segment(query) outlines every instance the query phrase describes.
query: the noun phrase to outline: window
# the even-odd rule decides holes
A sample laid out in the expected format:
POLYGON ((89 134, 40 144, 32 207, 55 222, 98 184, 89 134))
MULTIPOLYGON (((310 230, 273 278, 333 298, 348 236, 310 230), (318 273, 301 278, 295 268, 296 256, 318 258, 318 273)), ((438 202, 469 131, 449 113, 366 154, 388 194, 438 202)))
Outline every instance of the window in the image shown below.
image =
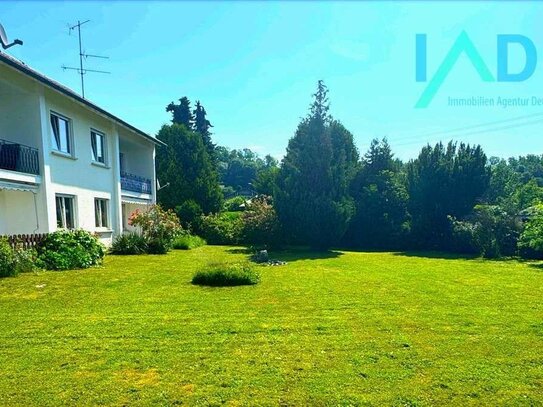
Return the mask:
POLYGON ((109 201, 106 199, 101 199, 97 198, 95 201, 95 223, 96 227, 107 228, 109 227, 108 213, 109 201))
POLYGON ((57 226, 58 228, 71 229, 75 228, 74 218, 74 198, 70 196, 66 196, 56 195, 56 204, 57 226))
POLYGON ((105 135, 96 131, 91 130, 91 140, 92 158, 94 162, 105 164, 105 135))
POLYGON ((72 154, 70 123, 69 119, 65 118, 53 113, 51 113, 50 119, 51 123, 52 143, 54 149, 60 152, 68 154, 72 154))

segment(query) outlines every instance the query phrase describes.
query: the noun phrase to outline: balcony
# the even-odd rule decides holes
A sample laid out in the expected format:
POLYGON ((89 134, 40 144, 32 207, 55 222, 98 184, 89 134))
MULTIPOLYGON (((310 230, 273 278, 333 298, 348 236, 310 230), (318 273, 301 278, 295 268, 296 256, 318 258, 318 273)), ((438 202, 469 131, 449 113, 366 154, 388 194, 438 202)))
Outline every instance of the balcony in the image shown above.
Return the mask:
POLYGON ((135 175, 121 171, 121 188, 122 190, 134 192, 142 194, 152 194, 151 180, 146 178, 135 175))
POLYGON ((15 143, 5 140, 0 139, 0 169, 13 171, 35 175, 39 175, 39 155, 37 149, 24 145, 15 143))

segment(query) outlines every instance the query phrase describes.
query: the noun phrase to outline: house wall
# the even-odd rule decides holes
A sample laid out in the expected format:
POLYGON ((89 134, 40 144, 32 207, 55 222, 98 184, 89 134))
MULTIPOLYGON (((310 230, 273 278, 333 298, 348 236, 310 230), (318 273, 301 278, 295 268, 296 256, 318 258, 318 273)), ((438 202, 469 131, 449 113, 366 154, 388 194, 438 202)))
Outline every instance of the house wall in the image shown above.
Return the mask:
POLYGON ((74 196, 75 210, 75 223, 77 228, 82 228, 89 231, 99 233, 101 240, 109 245, 114 234, 122 233, 116 226, 120 217, 115 202, 116 183, 112 164, 117 154, 116 145, 117 132, 113 124, 100 116, 89 111, 54 92, 45 90, 45 98, 47 119, 52 112, 60 114, 70 119, 72 128, 73 144, 72 156, 68 157, 57 153, 53 147, 53 134, 49 125, 45 132, 48 151, 48 163, 50 170, 50 192, 48 202, 49 211, 56 209, 54 198, 57 194, 69 195, 74 196), (106 161, 105 165, 93 163, 90 136, 91 129, 97 130, 106 135, 106 161), (97 197, 109 200, 109 228, 96 228, 95 223, 95 213, 94 202, 97 197))
POLYGON ((154 159, 153 155, 154 149, 154 145, 148 141, 131 137, 129 133, 121 129, 119 132, 120 151, 124 156, 124 171, 132 174, 150 179, 154 179, 154 159))
POLYGON ((114 235, 122 233, 121 193, 119 178, 119 151, 123 145, 128 172, 154 180, 154 144, 66 96, 0 64, 0 138, 38 148, 40 155, 40 184, 37 190, 36 198, 40 227, 36 230, 34 198, 31 192, 0 190, 0 234, 39 233, 56 231, 56 203, 55 198, 57 194, 74 196, 76 227, 98 233, 103 243, 110 244, 114 235), (72 129, 72 156, 67 156, 54 151, 50 115, 52 111, 70 119, 72 129), (93 163, 90 135, 91 129, 97 130, 106 135, 106 165, 93 163), (95 198, 109 199, 109 228, 100 229, 95 227, 95 198))
POLYGON ((10 216, 0 216, 0 235, 24 234, 41 233, 38 227, 38 219, 36 219, 36 210, 34 202, 34 197, 32 192, 28 192, 7 190, 0 190, 0 214, 6 213, 10 216))
POLYGON ((38 105, 39 101, 36 92, 36 86, 18 77, 4 67, 0 67, 0 139, 2 139, 26 145, 31 147, 38 148, 40 144, 40 138, 41 132, 38 105))

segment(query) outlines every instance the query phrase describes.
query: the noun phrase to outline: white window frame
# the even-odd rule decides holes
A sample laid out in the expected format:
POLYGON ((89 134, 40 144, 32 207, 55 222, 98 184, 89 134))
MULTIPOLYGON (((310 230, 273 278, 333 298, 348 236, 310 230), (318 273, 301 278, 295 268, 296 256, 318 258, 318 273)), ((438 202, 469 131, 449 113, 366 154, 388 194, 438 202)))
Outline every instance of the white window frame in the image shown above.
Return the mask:
POLYGON ((95 198, 94 202, 95 220, 95 227, 98 229, 110 229, 110 203, 109 205, 110 200, 106 198, 95 198), (104 220, 103 213, 105 207, 105 226, 103 223, 104 220), (103 209, 99 203, 105 203, 103 209))
POLYGON ((92 162, 101 165, 107 166, 108 157, 107 148, 107 137, 105 133, 95 129, 91 127, 90 131, 91 145, 91 154, 92 162), (102 151, 103 161, 100 161, 98 156, 96 156, 93 146, 93 137, 96 136, 96 140, 98 139, 98 135, 102 140, 102 151))
POLYGON ((75 146, 74 145, 73 128, 73 124, 72 120, 68 117, 51 110, 50 113, 49 121, 51 136, 50 138, 52 149, 55 153, 71 157, 74 157, 75 146), (63 151, 56 141, 55 133, 53 128, 52 121, 53 116, 57 117, 57 118, 66 122, 66 128, 68 133, 66 141, 67 145, 67 151, 63 151))
POLYGON ((77 229, 76 220, 77 219, 76 212, 76 201, 75 196, 71 195, 61 194, 55 194, 55 207, 57 222, 57 229, 69 229, 67 226, 68 222, 66 216, 66 200, 70 199, 72 203, 72 220, 71 218, 72 228, 70 229, 77 229), (59 225, 58 212, 58 199, 60 199, 61 205, 61 225, 59 225))

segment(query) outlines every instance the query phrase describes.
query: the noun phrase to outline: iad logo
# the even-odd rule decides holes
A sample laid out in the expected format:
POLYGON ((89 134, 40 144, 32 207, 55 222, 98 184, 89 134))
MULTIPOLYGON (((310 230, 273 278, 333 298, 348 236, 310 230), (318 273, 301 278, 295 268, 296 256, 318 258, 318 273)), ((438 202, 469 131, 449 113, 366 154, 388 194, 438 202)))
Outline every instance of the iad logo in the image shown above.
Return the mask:
MULTIPOLYGON (((529 79, 534 72, 537 64, 537 51, 532 41, 525 36, 516 34, 507 34, 497 35, 497 80, 493 75, 473 43, 464 30, 456 40, 415 105, 416 108, 426 108, 430 103, 461 55, 465 54, 471 62, 482 81, 487 82, 520 82, 529 79), (523 69, 519 72, 509 73, 509 44, 516 44, 523 47, 526 57, 523 69)), ((427 82, 427 34, 416 34, 416 82, 427 82)))

